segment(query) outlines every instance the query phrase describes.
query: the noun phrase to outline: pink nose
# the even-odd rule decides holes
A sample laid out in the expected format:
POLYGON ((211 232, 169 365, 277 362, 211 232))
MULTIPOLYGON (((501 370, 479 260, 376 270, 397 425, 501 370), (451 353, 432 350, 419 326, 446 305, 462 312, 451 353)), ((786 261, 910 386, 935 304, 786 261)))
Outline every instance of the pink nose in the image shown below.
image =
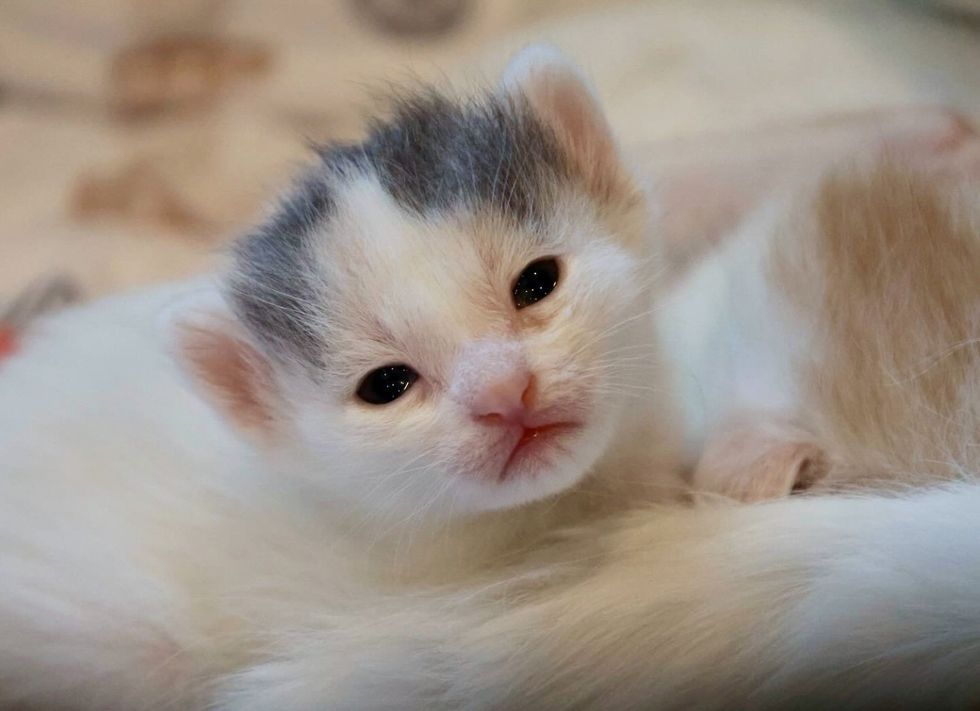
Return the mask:
POLYGON ((534 388, 534 377, 525 370, 518 370, 485 384, 475 393, 471 403, 471 410, 474 416, 481 418, 498 418, 506 422, 522 424, 527 410, 531 404, 534 388))

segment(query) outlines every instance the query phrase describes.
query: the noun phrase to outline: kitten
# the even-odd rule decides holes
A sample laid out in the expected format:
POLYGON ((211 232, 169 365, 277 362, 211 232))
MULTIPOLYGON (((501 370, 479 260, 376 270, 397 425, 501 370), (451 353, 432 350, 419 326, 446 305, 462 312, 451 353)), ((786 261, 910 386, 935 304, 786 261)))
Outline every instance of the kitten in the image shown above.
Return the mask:
POLYGON ((246 661, 262 644, 246 632, 259 620, 284 619, 313 599, 325 615, 363 617, 371 605, 481 573, 530 547, 554 526, 677 496, 672 403, 655 348, 651 310, 658 255, 647 237, 646 199, 620 160, 611 134, 590 90, 567 62, 535 49, 515 59, 497 90, 460 102, 432 93, 406 98, 357 145, 328 147, 264 225, 238 243, 221 284, 188 283, 115 299, 42 322, 0 372, 0 581, 0 701, 89 708, 192 707, 207 704, 206 680, 246 661), (329 584, 312 583, 319 571, 329 571, 329 584))
POLYGON ((236 247, 225 293, 230 312, 186 318, 180 327, 179 350, 202 391, 281 468, 298 473, 314 495, 383 517, 423 511, 433 519, 511 508, 550 497, 576 485, 590 472, 614 473, 668 460, 667 401, 652 332, 653 277, 657 257, 648 238, 644 196, 619 158, 610 130, 587 86, 561 58, 537 48, 514 61, 497 92, 457 103, 432 92, 406 98, 357 145, 328 147, 270 220, 236 247))

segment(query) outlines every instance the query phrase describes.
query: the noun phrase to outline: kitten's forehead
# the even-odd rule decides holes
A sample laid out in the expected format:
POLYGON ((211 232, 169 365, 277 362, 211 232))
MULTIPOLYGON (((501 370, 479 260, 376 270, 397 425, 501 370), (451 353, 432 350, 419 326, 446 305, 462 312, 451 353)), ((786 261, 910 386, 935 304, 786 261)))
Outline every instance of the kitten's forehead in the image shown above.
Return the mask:
POLYGON ((351 341, 370 342, 420 356, 422 350, 450 351, 458 342, 508 328, 510 315, 508 291, 514 263, 537 254, 546 242, 546 234, 523 229, 509 221, 460 212, 425 217, 408 211, 372 176, 365 176, 346 185, 338 194, 336 212, 329 225, 329 234, 315 242, 314 255, 325 278, 326 300, 330 313, 326 318, 335 350, 350 352, 351 341))
POLYGON ((452 278, 452 271, 464 271, 477 267, 492 269, 516 253, 534 252, 555 240, 548 220, 519 223, 493 213, 460 209, 429 214, 420 214, 408 210, 384 188, 377 176, 366 174, 347 183, 336 192, 334 213, 312 244, 320 269, 340 279, 338 272, 354 271, 359 277, 376 266, 390 277, 390 270, 452 278))

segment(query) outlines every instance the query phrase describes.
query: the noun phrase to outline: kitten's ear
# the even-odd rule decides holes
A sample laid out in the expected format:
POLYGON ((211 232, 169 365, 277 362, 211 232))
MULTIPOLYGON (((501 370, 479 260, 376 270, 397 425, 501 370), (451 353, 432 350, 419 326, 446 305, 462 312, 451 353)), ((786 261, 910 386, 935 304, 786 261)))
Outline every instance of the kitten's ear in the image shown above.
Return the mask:
POLYGON ((244 328, 222 301, 210 297, 205 304, 198 302, 186 306, 173 313, 167 326, 176 359, 202 396, 234 425, 250 435, 266 439, 275 437, 278 410, 281 402, 271 363, 251 342, 244 328))
POLYGON ((509 94, 526 99, 537 118, 554 132, 573 165, 585 176, 590 187, 604 196, 611 196, 615 190, 627 188, 631 183, 622 165, 614 137, 593 90, 578 68, 556 49, 546 45, 533 45, 521 51, 512 58, 501 79, 503 90, 509 94))

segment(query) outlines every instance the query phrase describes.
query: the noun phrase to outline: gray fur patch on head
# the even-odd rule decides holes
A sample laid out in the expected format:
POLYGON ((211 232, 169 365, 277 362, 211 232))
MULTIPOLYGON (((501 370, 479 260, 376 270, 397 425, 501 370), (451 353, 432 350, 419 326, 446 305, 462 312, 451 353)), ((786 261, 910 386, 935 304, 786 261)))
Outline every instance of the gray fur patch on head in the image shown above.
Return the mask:
POLYGON ((472 100, 456 101, 430 90, 395 99, 390 117, 373 123, 365 140, 359 144, 326 146, 316 150, 321 160, 298 182, 266 223, 237 243, 233 254, 235 267, 227 283, 230 299, 238 316, 260 341, 276 353, 291 354, 314 366, 321 363, 326 346, 322 329, 322 289, 318 287, 311 239, 333 214, 338 191, 353 176, 373 173, 398 205, 410 213, 424 215, 455 212, 488 212, 525 224, 544 219, 557 186, 570 178, 570 169, 553 133, 539 122, 520 95, 487 94, 472 100))
MULTIPOLYGON (((556 181, 567 177, 567 165, 552 133, 539 123, 521 97, 492 95, 457 103, 432 90, 396 100, 391 119, 373 124, 367 139, 358 149, 362 158, 379 177, 384 188, 406 209, 422 213, 459 209, 488 210, 522 221, 539 217, 545 208, 556 181)), ((330 163, 332 154, 328 149, 322 155, 330 163)))
POLYGON ((323 344, 319 324, 320 289, 317 284, 310 241, 317 226, 328 219, 333 210, 334 193, 322 172, 312 172, 296 185, 291 193, 281 201, 272 217, 262 226, 236 242, 233 248, 233 269, 224 284, 234 311, 247 328, 275 353, 295 355, 314 366, 321 363, 323 344))

